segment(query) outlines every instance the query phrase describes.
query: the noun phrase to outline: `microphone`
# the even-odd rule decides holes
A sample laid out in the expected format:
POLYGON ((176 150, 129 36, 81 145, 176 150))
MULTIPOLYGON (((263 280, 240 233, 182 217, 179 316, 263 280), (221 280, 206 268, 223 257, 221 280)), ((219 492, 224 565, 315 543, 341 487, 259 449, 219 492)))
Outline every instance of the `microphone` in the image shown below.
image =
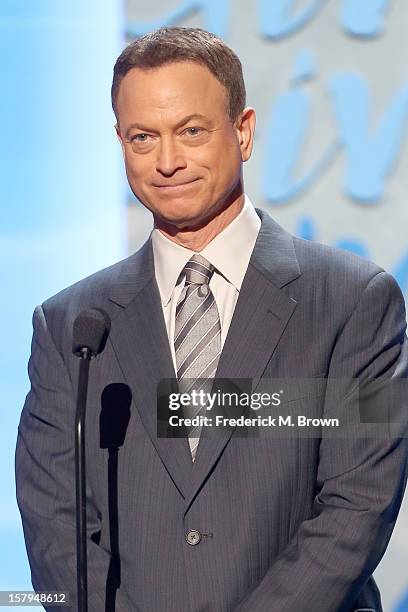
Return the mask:
POLYGON ((94 308, 88 310, 82 311, 75 319, 73 327, 73 353, 77 356, 84 358, 94 357, 103 351, 110 331, 110 319, 106 312, 100 309, 94 308))
POLYGON ((81 312, 76 318, 73 325, 73 338, 72 353, 80 358, 75 425, 75 471, 76 493, 76 537, 77 559, 77 592, 78 612, 88 612, 87 559, 86 504, 86 476, 85 453, 85 419, 90 361, 104 350, 110 330, 110 318, 102 309, 92 308, 81 312))
POLYGON ((99 422, 100 426, 100 448, 108 450, 108 483, 107 481, 110 543, 110 557, 105 590, 105 610, 116 610, 116 595, 121 583, 121 564, 119 540, 118 480, 119 449, 124 445, 131 414, 132 393, 128 385, 123 383, 111 383, 104 388, 101 398, 101 410, 99 422))

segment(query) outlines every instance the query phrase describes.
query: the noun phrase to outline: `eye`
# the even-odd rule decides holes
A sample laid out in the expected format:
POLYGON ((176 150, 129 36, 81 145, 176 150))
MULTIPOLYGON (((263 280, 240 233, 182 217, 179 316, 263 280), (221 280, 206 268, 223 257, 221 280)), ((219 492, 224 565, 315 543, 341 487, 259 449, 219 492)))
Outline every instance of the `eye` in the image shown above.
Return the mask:
POLYGON ((132 142, 146 142, 148 138, 148 134, 144 133, 140 133, 133 136, 131 139, 132 142))
POLYGON ((196 127, 192 126, 194 127, 189 127, 184 131, 190 136, 196 136, 200 135, 204 131, 203 128, 196 127))

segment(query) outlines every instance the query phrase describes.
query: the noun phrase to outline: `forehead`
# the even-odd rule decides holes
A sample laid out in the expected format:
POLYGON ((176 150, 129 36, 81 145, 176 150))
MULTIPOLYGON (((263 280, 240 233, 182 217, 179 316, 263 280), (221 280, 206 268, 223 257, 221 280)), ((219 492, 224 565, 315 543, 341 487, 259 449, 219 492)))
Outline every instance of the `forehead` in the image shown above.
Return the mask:
POLYGON ((193 62, 178 62, 152 69, 144 70, 135 67, 127 73, 120 84, 116 105, 120 123, 128 123, 132 121, 155 120, 176 120, 184 115, 201 114, 211 118, 224 117, 228 109, 228 96, 225 88, 210 71, 207 67, 193 62))

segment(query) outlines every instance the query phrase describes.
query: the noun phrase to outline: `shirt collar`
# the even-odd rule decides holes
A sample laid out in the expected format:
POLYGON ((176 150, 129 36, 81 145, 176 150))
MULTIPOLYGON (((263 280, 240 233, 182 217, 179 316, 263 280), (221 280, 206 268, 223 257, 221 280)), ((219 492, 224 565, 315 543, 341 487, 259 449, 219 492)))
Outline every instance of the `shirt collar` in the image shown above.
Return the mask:
MULTIPOLYGON (((204 257, 239 291, 241 287, 261 224, 260 220, 249 198, 245 195, 245 201, 242 210, 232 222, 199 253, 204 257)), ((194 255, 194 251, 181 246, 170 240, 155 228, 151 235, 155 269, 155 275, 163 305, 165 306, 169 303, 173 291, 182 270, 189 259, 194 255)))

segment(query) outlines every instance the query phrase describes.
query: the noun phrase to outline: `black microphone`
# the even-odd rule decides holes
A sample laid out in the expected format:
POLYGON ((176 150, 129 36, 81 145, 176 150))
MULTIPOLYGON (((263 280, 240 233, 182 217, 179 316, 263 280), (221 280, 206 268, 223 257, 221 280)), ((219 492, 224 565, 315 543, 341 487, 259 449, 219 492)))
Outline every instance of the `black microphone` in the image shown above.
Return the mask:
POLYGON ((87 561, 86 505, 85 448, 85 418, 90 362, 91 358, 96 356, 103 351, 110 331, 110 318, 103 310, 94 308, 81 312, 74 321, 73 330, 73 353, 80 358, 75 427, 75 470, 76 492, 76 533, 77 555, 77 592, 78 612, 88 612, 87 561))
POLYGON ((120 447, 124 445, 131 414, 132 393, 128 385, 121 383, 111 383, 105 387, 101 396, 100 431, 100 448, 108 450, 108 483, 107 481, 110 542, 110 556, 105 593, 105 610, 116 611, 116 595, 121 583, 121 563, 119 541, 118 479, 118 460, 120 447))
POLYGON ((94 357, 103 351, 110 331, 110 319, 106 312, 101 309, 94 308, 88 310, 82 311, 75 319, 73 327, 73 353, 78 356, 87 358, 94 357))

